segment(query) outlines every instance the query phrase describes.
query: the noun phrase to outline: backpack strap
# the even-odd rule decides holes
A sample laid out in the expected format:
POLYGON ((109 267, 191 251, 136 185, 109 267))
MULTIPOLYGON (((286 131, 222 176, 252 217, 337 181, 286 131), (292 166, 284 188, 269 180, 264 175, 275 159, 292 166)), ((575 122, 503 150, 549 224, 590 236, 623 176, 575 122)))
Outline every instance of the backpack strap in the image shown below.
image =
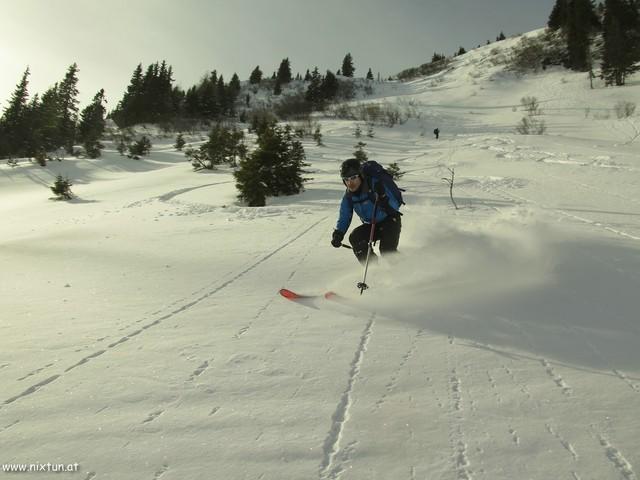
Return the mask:
MULTIPOLYGON (((379 202, 378 204, 381 209, 390 216, 404 215, 398 210, 393 209, 389 204, 387 198, 387 201, 379 202)), ((376 202, 376 195, 373 191, 372 184, 372 177, 368 177, 367 182, 369 199, 374 203, 376 202)), ((382 177, 377 177, 377 181, 381 183, 383 187, 386 187, 382 177)), ((404 205, 405 203, 403 200, 396 199, 400 205, 404 205)), ((403 191, 405 190, 399 189, 403 191)))

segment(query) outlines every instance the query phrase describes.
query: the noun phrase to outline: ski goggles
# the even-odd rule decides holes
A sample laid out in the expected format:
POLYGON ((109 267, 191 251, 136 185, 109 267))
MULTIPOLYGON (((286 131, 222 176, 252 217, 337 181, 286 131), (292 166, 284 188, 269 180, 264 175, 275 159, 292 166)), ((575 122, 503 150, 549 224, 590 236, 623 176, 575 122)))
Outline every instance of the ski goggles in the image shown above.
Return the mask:
POLYGON ((354 175, 342 177, 343 182, 353 181, 354 180, 360 176, 359 174, 354 174, 354 175))

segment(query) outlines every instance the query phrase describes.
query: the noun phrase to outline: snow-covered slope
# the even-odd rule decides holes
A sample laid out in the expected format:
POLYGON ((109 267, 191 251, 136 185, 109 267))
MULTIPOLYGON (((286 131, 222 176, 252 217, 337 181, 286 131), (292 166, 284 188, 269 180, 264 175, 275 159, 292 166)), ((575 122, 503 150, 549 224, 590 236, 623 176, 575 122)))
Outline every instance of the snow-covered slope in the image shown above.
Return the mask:
POLYGON ((360 297, 355 286, 363 272, 348 250, 328 245, 343 188, 337 174, 340 161, 354 152, 354 121, 321 119, 324 147, 304 141, 313 176, 302 195, 271 199, 264 209, 238 205, 230 170, 194 173, 169 139, 155 139, 151 156, 135 162, 108 149, 100 160, 62 160, 42 168, 23 161, 15 168, 0 164, 2 230, 0 261, 2 272, 0 334, 0 464, 38 464, 41 471, 24 477, 50 478, 51 464, 79 464, 77 473, 56 473, 60 479, 486 479, 635 479, 639 475, 640 341, 640 172, 638 115, 618 120, 613 107, 619 101, 640 102, 639 78, 632 78, 627 87, 590 90, 587 76, 556 68, 517 79, 489 59, 517 39, 471 51, 455 60, 453 71, 391 87, 377 86, 377 99, 416 112, 405 125, 375 128, 374 138, 363 138, 370 158, 386 163, 397 161, 405 174, 400 184, 407 190, 400 255, 371 268, 368 290, 360 297), (546 136, 515 135, 523 96, 537 96, 547 125, 546 136), (290 302, 276 294, 281 286, 318 295, 330 288, 349 298, 348 306, 321 300, 310 307, 290 302), (49 188, 58 172, 70 178, 78 198, 69 203, 49 201, 49 188), (448 168, 455 169, 454 208, 447 187, 448 168), (442 132, 437 142, 430 133, 437 126, 442 132))

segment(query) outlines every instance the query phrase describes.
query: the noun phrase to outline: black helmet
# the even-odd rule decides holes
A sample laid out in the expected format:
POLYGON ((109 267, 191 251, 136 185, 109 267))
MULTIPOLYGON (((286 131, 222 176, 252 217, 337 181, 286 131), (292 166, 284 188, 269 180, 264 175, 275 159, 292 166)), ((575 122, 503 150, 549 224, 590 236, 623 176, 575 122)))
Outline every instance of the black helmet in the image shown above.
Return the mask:
POLYGON ((351 158, 344 161, 341 165, 340 170, 340 174, 342 178, 349 177, 355 175, 361 175, 361 165, 358 159, 354 158, 351 158))

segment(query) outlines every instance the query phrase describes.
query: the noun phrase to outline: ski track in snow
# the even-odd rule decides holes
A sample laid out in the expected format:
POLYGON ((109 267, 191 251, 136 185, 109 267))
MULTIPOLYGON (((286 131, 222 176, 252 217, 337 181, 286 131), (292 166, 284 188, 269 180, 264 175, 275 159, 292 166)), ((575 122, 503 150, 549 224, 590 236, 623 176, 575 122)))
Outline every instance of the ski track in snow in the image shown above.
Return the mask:
MULTIPOLYGON (((618 449, 614 447, 598 429, 593 423, 591 427, 596 433, 599 444, 604 448, 607 459, 617 468, 621 475, 626 480, 637 480, 631 464, 618 449)), ((546 431, 561 444, 571 457, 574 463, 578 461, 579 455, 574 443, 567 439, 558 431, 558 427, 553 425, 548 420, 545 424, 546 431)), ((540 362, 547 368, 551 368, 549 375, 553 377, 554 381, 558 386, 563 388, 563 392, 566 385, 562 379, 556 375, 548 361, 541 359, 540 362)), ((521 327, 508 319, 502 318, 502 320, 519 330, 524 338, 529 342, 531 348, 534 348, 528 335, 521 327)), ((576 471, 571 470, 572 476, 576 479, 580 480, 580 476, 576 471)), ((586 346, 596 353, 599 353, 588 342, 584 342, 586 346)), ((624 381, 624 375, 617 375, 617 377, 624 381)), ((629 386, 637 393, 638 393, 633 384, 629 386)), ((570 328, 563 325, 568 330, 576 330, 570 328)), ((628 381, 624 382, 628 384, 632 382, 628 381)), ((589 418, 589 414, 584 417, 589 418)), ((539 405, 541 403, 535 402, 539 405)))
POLYGON ((34 370, 30 372, 24 376, 17 379, 17 381, 22 381, 32 376, 36 375, 40 373, 48 368, 52 367, 55 363, 50 363, 40 368, 34 370))
POLYGON ((462 380, 458 372, 458 367, 454 361, 455 355, 451 350, 456 346, 455 337, 449 336, 447 340, 450 348, 446 350, 445 358, 447 366, 447 370, 449 390, 449 405, 447 416, 449 427, 449 441, 452 452, 452 459, 457 478, 463 480, 473 480, 473 471, 468 456, 468 448, 463 427, 465 423, 464 408, 464 396, 462 380))
POLYGON ((631 464, 617 448, 613 445, 610 442, 603 434, 598 434, 598 440, 605 452, 606 457, 625 480, 638 480, 631 464))
POLYGON ((163 465, 160 469, 156 471, 154 475, 153 480, 160 480, 169 469, 169 465, 167 464, 163 464, 163 465))
MULTIPOLYGON (((539 411, 538 416, 543 416, 543 405, 539 400, 535 398, 526 382, 523 383, 518 381, 513 371, 506 366, 502 366, 507 375, 513 382, 519 392, 525 397, 525 401, 532 402, 531 410, 539 411)), ((528 359, 532 366, 536 364, 542 365, 545 370, 546 375, 552 379, 556 387, 561 389, 562 394, 572 398, 573 391, 555 371, 547 359, 541 358, 536 359, 532 357, 528 359)), ((564 438, 559 431, 557 426, 552 426, 551 418, 546 419, 545 430, 555 439, 560 442, 562 446, 571 456, 574 463, 578 458, 578 453, 572 442, 564 438)), ((496 318, 507 326, 514 330, 514 334, 520 336, 528 343, 530 351, 536 351, 529 334, 517 323, 503 317, 496 318)), ((509 427, 513 442, 516 446, 520 446, 523 442, 515 427, 509 427)), ((579 479, 578 473, 574 471, 575 465, 570 465, 569 469, 572 473, 573 477, 579 479)))
POLYGON ((379 409, 385 402, 387 398, 396 388, 399 378, 405 367, 408 361, 412 358, 415 353, 417 340, 423 330, 419 330, 411 341, 408 351, 403 355, 399 364, 391 376, 389 381, 385 387, 385 391, 375 403, 375 409, 379 409))
MULTIPOLYGON (((621 236, 636 240, 640 240, 640 238, 600 222, 589 220, 553 207, 548 207, 536 202, 522 197, 512 192, 507 192, 501 189, 483 186, 481 189, 502 198, 506 201, 512 203, 519 203, 532 204, 555 212, 563 216, 569 217, 580 222, 589 224, 603 228, 608 231, 621 236)), ((550 378, 562 389, 565 394, 570 395, 572 391, 571 387, 567 385, 564 379, 557 374, 547 359, 540 359, 550 378)), ((626 375, 610 365, 609 369, 615 376, 624 382, 636 393, 640 393, 640 386, 632 382, 626 375)), ((584 340, 585 346, 602 360, 609 363, 605 357, 588 341, 584 340)), ((589 257, 602 263, 619 273, 621 271, 608 262, 590 254, 589 257)), ((560 318, 560 322, 567 331, 581 335, 580 330, 574 327, 567 326, 560 318)), ((635 331, 640 333, 640 328, 634 323, 623 319, 627 325, 635 331)), ((615 194, 611 194, 626 201, 637 202, 636 199, 615 194)), ((624 272, 632 279, 636 281, 639 279, 633 273, 626 270, 624 272)), ((587 188, 595 188, 579 182, 572 182, 587 188)), ((610 313, 603 310, 605 316, 610 313)), ((491 208, 499 210, 496 206, 491 208)), ((583 301, 578 298, 577 301, 583 301)))
POLYGON ((222 283, 214 287, 210 286, 203 294, 193 300, 182 299, 188 302, 181 304, 174 302, 178 307, 120 338, 120 339, 112 343, 105 349, 99 350, 82 358, 76 363, 65 369, 62 374, 53 375, 32 385, 18 395, 9 398, 0 403, 0 410, 17 401, 34 394, 42 388, 56 381, 72 370, 81 366, 123 344, 152 328, 159 325, 165 321, 187 311, 191 308, 221 291, 241 278, 299 239, 325 221, 329 217, 322 217, 293 237, 256 261, 252 262, 249 266, 222 283))
POLYGON ((574 214, 568 212, 560 208, 552 207, 536 201, 525 198, 512 192, 507 192, 499 188, 482 188, 482 189, 495 195, 510 203, 514 203, 520 205, 530 204, 542 209, 554 212, 562 217, 568 218, 597 228, 619 236, 634 240, 640 240, 640 236, 636 236, 621 229, 616 228, 604 222, 593 220, 574 214))
POLYGON ((573 445, 568 441, 562 437, 562 435, 557 432, 551 424, 547 423, 545 425, 547 432, 557 439, 561 444, 572 456, 573 460, 578 461, 578 455, 573 445))
MULTIPOLYGON (((506 374, 500 378, 511 381, 508 385, 500 383, 495 376, 486 371, 491 390, 516 391, 523 395, 522 403, 527 402, 531 411, 537 411, 537 416, 544 416, 548 418, 545 424, 545 431, 555 439, 571 457, 571 463, 568 467, 574 479, 580 480, 580 475, 574 470, 579 457, 577 450, 573 443, 565 438, 559 431, 558 427, 554 425, 548 413, 543 413, 543 404, 533 396, 526 381, 519 381, 513 369, 504 364, 498 369, 506 374)), ((520 447, 527 444, 527 439, 523 440, 518 428, 512 420, 508 425, 508 433, 514 447, 520 447)), ((494 393, 494 398, 499 408, 501 408, 503 401, 500 395, 494 393)), ((491 345, 474 344, 479 348, 492 350, 491 345)), ((542 363, 534 358, 527 359, 533 365, 542 363)), ((515 327, 509 321, 506 326, 515 327)), ((483 468, 479 473, 487 475, 483 468)), ((516 360, 516 358, 511 358, 512 365, 516 360)), ((520 330, 518 326, 518 333, 523 334, 520 330)), ((552 415, 554 412, 548 412, 552 415)))
POLYGON ((193 381, 198 377, 204 373, 209 367, 210 363, 213 359, 209 360, 207 360, 202 363, 190 376, 188 380, 189 381, 193 381))
MULTIPOLYGON (((166 414, 167 410, 173 407, 179 407, 182 402, 182 397, 180 396, 175 399, 167 403, 161 408, 155 410, 148 414, 146 418, 138 426, 144 426, 156 421, 157 419, 166 414)), ((185 381, 185 383, 192 382, 205 373, 213 362, 213 358, 206 360, 197 367, 185 381)), ((259 310, 254 319, 258 319, 268 308, 273 302, 276 297, 274 296, 267 301, 259 310)), ((234 338, 238 339, 249 330, 251 323, 247 326, 240 330, 241 334, 234 335, 234 338)), ((220 410, 221 406, 214 406, 207 416, 215 416, 220 410)), ((312 249, 307 249, 305 253, 298 262, 296 266, 299 266, 304 260, 312 249)), ((77 364, 67 369, 68 371, 87 362, 89 359, 85 358, 77 364)), ((157 473, 157 478, 161 478, 168 468, 163 468, 157 473)), ((107 352, 103 350, 92 355, 89 357, 94 358, 107 352)), ((287 280, 291 280, 298 269, 294 269, 289 275, 287 280)), ((301 389, 300 386, 293 395, 294 398, 301 389)), ((298 235, 295 239, 287 243, 289 245, 302 235, 298 235)), ((155 313, 161 313, 161 309, 155 313)), ((308 228, 303 234, 310 230, 308 228)), ((230 284, 227 281, 225 285, 230 284)), ((319 242, 320 236, 317 237, 319 242)))
MULTIPOLYGON (((569 218, 580 223, 584 223, 592 226, 629 239, 636 240, 640 240, 639 236, 630 233, 606 223, 586 218, 566 211, 560 208, 552 207, 516 194, 512 191, 508 192, 497 186, 491 186, 481 182, 477 187, 502 199, 510 204, 530 204, 554 212, 562 217, 569 218)), ((499 156, 506 157, 510 155, 516 160, 521 159, 522 153, 518 151, 529 147, 512 147, 511 142, 507 142, 509 148, 490 146, 479 146, 474 143, 466 146, 485 149, 493 149, 500 152, 499 156)), ((584 188, 606 194, 623 200, 630 203, 640 204, 640 200, 635 198, 599 189, 584 183, 575 181, 567 178, 562 178, 561 181, 570 181, 574 184, 584 188)), ((530 153, 537 161, 541 160, 537 157, 543 157, 546 153, 534 150, 530 153)), ((548 173, 544 173, 549 177, 559 179, 559 178, 548 173)), ((498 210, 500 209, 491 205, 490 208, 498 210)), ((463 186, 462 190, 467 190, 463 186)), ((587 166, 592 164, 584 164, 587 166)))
POLYGON ((355 447, 354 442, 341 449, 341 442, 344 430, 349 418, 350 408, 353 402, 354 389, 357 381, 367 348, 368 344, 373 333, 375 313, 370 318, 364 330, 350 368, 347 385, 332 417, 332 424, 323 446, 323 459, 320 466, 319 473, 319 479, 335 479, 339 478, 344 469, 344 464, 348 462, 355 447))
POLYGON ((20 420, 17 420, 13 422, 0 428, 0 434, 1 434, 17 424, 20 423, 20 420))
MULTIPOLYGON (((255 321, 259 320, 278 297, 274 296, 269 299, 258 311, 250 321, 240 328, 233 338, 238 340, 250 331, 255 321)), ((299 268, 304 264, 310 254, 314 249, 310 247, 299 259, 295 265, 287 278, 284 282, 284 284, 289 284, 292 279, 294 278, 297 273, 299 268)), ((316 246, 321 239, 324 239, 324 235, 318 235, 316 242, 316 246)))

